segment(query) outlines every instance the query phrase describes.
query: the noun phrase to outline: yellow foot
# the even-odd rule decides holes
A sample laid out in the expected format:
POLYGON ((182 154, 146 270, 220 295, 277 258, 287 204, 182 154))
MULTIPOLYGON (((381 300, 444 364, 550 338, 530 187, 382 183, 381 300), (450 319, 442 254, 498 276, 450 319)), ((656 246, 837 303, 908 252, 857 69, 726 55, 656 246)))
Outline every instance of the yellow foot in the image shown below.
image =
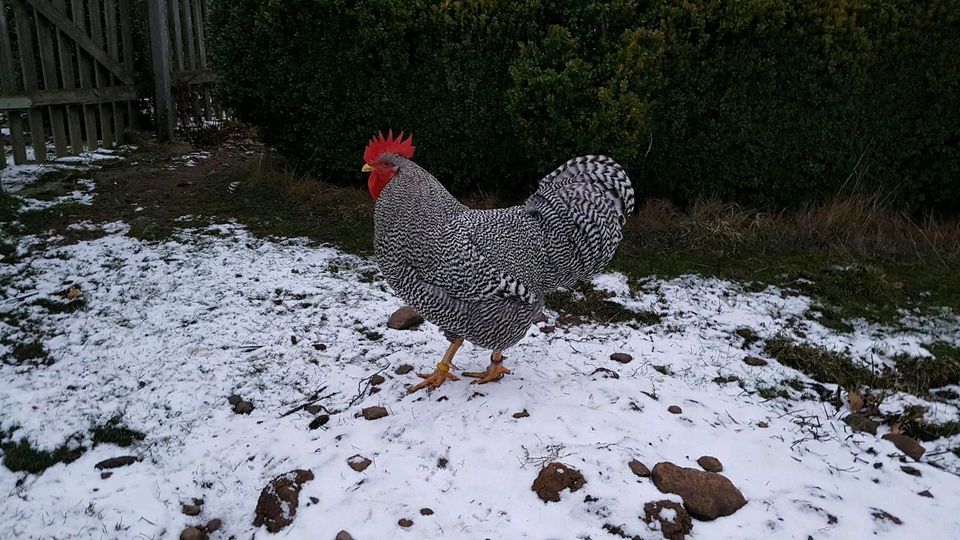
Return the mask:
POLYGON ((438 388, 447 380, 458 381, 459 378, 448 370, 450 366, 440 363, 432 374, 426 374, 420 373, 419 376, 426 379, 418 384, 410 387, 408 390, 409 394, 425 388, 434 389, 438 388))
POLYGON ((510 374, 511 370, 502 366, 502 363, 492 361, 485 372, 464 372, 463 375, 469 377, 475 378, 477 379, 471 383, 473 384, 483 384, 499 380, 506 374, 510 374))

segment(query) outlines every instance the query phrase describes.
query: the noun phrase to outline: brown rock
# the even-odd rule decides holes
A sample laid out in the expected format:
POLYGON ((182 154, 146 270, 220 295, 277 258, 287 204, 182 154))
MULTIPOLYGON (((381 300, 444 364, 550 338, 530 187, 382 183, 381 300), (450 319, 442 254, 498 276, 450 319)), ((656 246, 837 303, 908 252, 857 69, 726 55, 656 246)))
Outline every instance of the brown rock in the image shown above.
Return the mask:
POLYGON ((324 408, 322 405, 318 404, 305 405, 304 410, 310 414, 315 415, 319 414, 319 413, 323 412, 324 408))
POLYGON ((106 459, 97 463, 94 467, 99 470, 116 468, 126 466, 140 461, 139 456, 126 455, 128 456, 120 456, 106 459))
POLYGON ((186 527, 182 532, 180 536, 180 540, 207 540, 207 534, 202 530, 196 527, 186 527))
POLYGON ((182 513, 189 516, 196 516, 200 514, 201 510, 200 506, 196 505, 188 504, 182 504, 181 509, 182 513))
POLYGON ((207 533, 214 532, 218 530, 222 527, 222 520, 216 518, 211 520, 206 524, 204 528, 207 533))
POLYGON ((227 401, 228 399, 228 403, 232 406, 236 406, 242 399, 240 395, 234 394, 229 396, 228 395, 227 401))
POLYGON ((399 375, 404 375, 410 372, 414 369, 412 365, 407 364, 403 364, 396 368, 395 373, 399 375))
POLYGON ((687 511, 678 502, 667 500, 649 502, 644 505, 644 512, 643 521, 649 525, 656 521, 659 523, 659 528, 665 539, 670 540, 684 540, 687 534, 691 532, 693 525, 691 518, 687 511), (673 519, 668 519, 661 514, 663 509, 672 510, 676 513, 673 519))
POLYGON ((676 405, 670 405, 667 410, 671 413, 674 414, 681 414, 682 412, 682 408, 676 405))
POLYGON ((382 384, 386 380, 382 375, 378 374, 375 374, 371 376, 369 380, 371 385, 375 386, 378 385, 382 384))
POLYGON ((748 356, 743 359, 744 363, 750 366, 760 367, 768 365, 767 361, 755 356, 748 356))
POLYGON ((706 471, 714 473, 718 473, 723 470, 723 466, 721 462, 716 458, 711 456, 702 456, 696 462, 706 471))
POLYGON ((256 515, 253 524, 257 526, 265 525, 268 531, 275 533, 292 523, 295 517, 299 501, 299 493, 303 483, 314 479, 314 474, 311 470, 297 469, 278 476, 269 482, 262 490, 256 508, 256 515))
POLYGON ((929 490, 923 490, 925 491, 918 492, 918 495, 929 498, 935 498, 929 490))
POLYGON ((640 477, 650 477, 650 470, 641 462, 635 459, 634 459, 627 463, 629 467, 634 474, 640 477))
POLYGON ((350 468, 358 472, 362 472, 372 464, 371 460, 358 454, 347 459, 347 462, 350 468))
POLYGON ((560 502, 560 491, 568 488, 572 492, 576 492, 586 484, 586 480, 578 470, 567 465, 557 462, 552 462, 543 468, 533 483, 532 490, 536 492, 539 498, 545 502, 551 501, 560 502))
POLYGON ((634 359, 630 354, 619 352, 610 355, 610 359, 620 363, 625 364, 630 362, 634 359))
POLYGON ((412 328, 424 322, 423 317, 418 314, 411 306, 404 306, 393 313, 390 317, 387 323, 388 328, 399 330, 404 330, 412 328))
POLYGON ((308 429, 312 430, 317 429, 322 426, 326 424, 329 420, 329 416, 325 414, 316 417, 312 420, 308 426, 308 429))
POLYGON ((511 416, 516 419, 525 418, 530 416, 527 410, 525 409, 520 412, 515 413, 511 416))
POLYGON ((882 509, 873 508, 872 516, 876 520, 882 520, 889 521, 897 525, 900 525, 904 522, 899 518, 882 509))
POLYGON ((906 435, 889 433, 883 436, 882 438, 891 442, 902 452, 916 461, 919 461, 922 456, 925 452, 925 448, 919 444, 916 440, 906 435))
POLYGON ((862 432, 867 432, 875 435, 879 424, 863 415, 857 413, 853 413, 844 417, 843 421, 855 431, 862 432))
POLYGON ((435 514, 433 510, 429 508, 421 508, 420 511, 421 515, 427 516, 435 514))
POLYGON ((411 527, 414 523, 412 520, 405 518, 401 518, 403 519, 398 520, 398 524, 400 527, 407 528, 411 527))
POLYGON ((903 472, 912 476, 921 477, 922 475, 921 471, 911 466, 904 465, 900 467, 903 472))
POLYGON ((719 474, 680 467, 668 462, 661 462, 654 466, 651 475, 654 483, 661 492, 678 494, 683 500, 685 509, 695 518, 702 520, 711 520, 732 514, 747 503, 742 494, 726 477, 719 474))
POLYGON ((385 407, 379 406, 373 406, 362 409, 362 414, 365 419, 369 420, 373 420, 388 416, 388 412, 385 407))
POLYGON ((343 530, 342 530, 337 533, 335 540, 353 540, 353 537, 347 531, 343 530))
POLYGON ((238 414, 248 414, 254 410, 254 406, 251 401, 241 400, 233 407, 234 412, 238 414))
POLYGON ((102 479, 106 479, 110 478, 113 474, 113 472, 109 471, 105 472, 102 472, 100 475, 101 480, 102 479))

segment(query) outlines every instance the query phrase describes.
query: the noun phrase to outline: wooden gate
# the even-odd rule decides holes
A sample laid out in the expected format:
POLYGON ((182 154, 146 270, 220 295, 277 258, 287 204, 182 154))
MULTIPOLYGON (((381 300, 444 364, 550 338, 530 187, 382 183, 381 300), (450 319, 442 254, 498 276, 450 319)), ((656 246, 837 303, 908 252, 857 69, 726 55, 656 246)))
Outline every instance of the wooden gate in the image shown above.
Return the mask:
POLYGON ((134 102, 137 98, 133 69, 132 21, 130 0, 69 0, 42 0, 0 0, 0 110, 6 113, 9 138, 15 163, 45 162, 50 149, 57 157, 80 153, 84 148, 113 147, 118 137, 135 121, 134 102), (29 133, 32 151, 28 153, 25 132, 29 133), (48 148, 47 130, 52 136, 52 148, 48 148))

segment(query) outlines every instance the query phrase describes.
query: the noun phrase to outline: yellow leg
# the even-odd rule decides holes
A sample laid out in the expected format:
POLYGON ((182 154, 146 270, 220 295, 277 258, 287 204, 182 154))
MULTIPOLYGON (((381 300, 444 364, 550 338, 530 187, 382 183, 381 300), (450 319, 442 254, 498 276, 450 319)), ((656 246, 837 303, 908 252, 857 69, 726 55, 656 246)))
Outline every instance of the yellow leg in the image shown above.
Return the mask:
POLYGON ((463 339, 459 338, 451 343, 435 370, 432 374, 418 374, 425 380, 418 384, 409 388, 408 392, 415 392, 424 388, 435 389, 442 385, 447 379, 455 381, 460 379, 450 371, 454 366, 452 361, 456 353, 463 343, 463 339))
POLYGON ((477 379, 472 384, 483 384, 500 380, 506 374, 512 373, 508 368, 503 367, 502 362, 504 358, 501 351, 494 351, 491 356, 491 362, 485 372, 464 372, 463 375, 477 379))

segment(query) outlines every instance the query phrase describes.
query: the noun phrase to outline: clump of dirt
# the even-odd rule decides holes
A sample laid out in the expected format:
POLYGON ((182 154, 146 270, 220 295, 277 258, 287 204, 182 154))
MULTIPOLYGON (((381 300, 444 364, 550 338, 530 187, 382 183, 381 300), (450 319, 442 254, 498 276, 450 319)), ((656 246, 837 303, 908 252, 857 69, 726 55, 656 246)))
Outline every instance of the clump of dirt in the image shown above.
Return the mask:
POLYGON ((644 506, 644 512, 643 521, 649 525, 657 522, 660 530, 666 540, 684 540, 692 530, 693 524, 691 517, 682 505, 674 501, 666 500, 648 502, 644 506))
POLYGON ((560 491, 568 489, 572 492, 576 492, 586 484, 586 480, 578 470, 562 463, 552 462, 544 467, 533 482, 532 490, 536 492, 539 498, 545 502, 560 502, 560 491))
POLYGON ((262 490, 256 508, 254 526, 265 526, 269 532, 276 533, 293 522, 299 502, 299 493, 303 484, 314 479, 314 474, 311 470, 297 469, 278 476, 269 482, 262 490))

